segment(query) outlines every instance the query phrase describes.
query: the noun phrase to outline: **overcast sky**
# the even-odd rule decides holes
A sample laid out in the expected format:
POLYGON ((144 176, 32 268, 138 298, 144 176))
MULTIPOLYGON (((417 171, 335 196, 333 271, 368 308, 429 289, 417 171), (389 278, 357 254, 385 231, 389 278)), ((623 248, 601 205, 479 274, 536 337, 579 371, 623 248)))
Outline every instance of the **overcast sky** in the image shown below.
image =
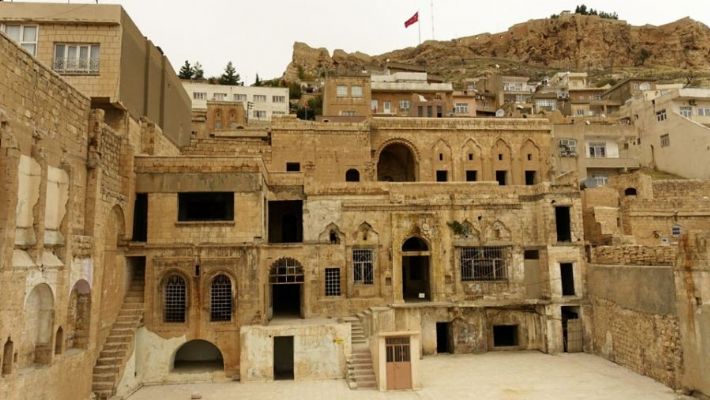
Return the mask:
MULTIPOLYGON (((431 0, 123 0, 99 0, 99 3, 121 3, 142 32, 164 51, 177 70, 187 58, 191 63, 197 59, 203 66, 207 76, 221 74, 228 60, 233 61, 243 80, 251 85, 257 72, 263 79, 281 76, 291 58, 293 41, 307 42, 311 47, 325 47, 331 52, 339 48, 349 52, 358 50, 373 55, 418 44, 418 26, 404 27, 404 21, 419 11, 422 42, 432 38, 431 0)), ((589 7, 606 11, 613 11, 633 25, 661 25, 687 16, 710 25, 710 0, 674 0, 670 2, 657 0, 509 0, 505 1, 459 0, 433 0, 435 39, 444 40, 487 32, 500 32, 512 25, 530 19, 543 18, 566 9, 571 10, 583 2, 589 7)), ((70 3, 84 3, 88 1, 72 1, 70 3)))

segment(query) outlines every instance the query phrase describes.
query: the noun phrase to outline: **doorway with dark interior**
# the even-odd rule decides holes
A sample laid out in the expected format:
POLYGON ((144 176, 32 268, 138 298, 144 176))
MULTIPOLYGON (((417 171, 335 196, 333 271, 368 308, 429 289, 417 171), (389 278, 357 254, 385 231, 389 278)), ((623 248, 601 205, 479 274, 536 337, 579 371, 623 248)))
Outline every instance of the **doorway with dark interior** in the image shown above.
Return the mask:
POLYGON ((579 316, 579 307, 571 306, 561 306, 561 313, 563 336, 563 352, 583 352, 583 344, 582 321, 579 316))
POLYGON ((423 239, 416 237, 411 237, 404 242, 402 249, 402 296, 405 301, 427 301, 431 299, 430 292, 430 282, 429 259, 430 254, 427 243, 423 239))
POLYGON ((273 339, 273 374, 275 380, 294 380, 294 336, 275 336, 273 339))
POLYGON ((453 345, 450 334, 451 330, 451 326, 449 322, 436 322, 437 344, 437 353, 453 353, 453 345))
POLYGON ((269 280, 271 287, 271 305, 272 317, 293 318, 299 318, 303 316, 302 309, 302 287, 304 280, 304 275, 302 266, 296 260, 289 258, 281 258, 274 263, 271 268, 269 280))

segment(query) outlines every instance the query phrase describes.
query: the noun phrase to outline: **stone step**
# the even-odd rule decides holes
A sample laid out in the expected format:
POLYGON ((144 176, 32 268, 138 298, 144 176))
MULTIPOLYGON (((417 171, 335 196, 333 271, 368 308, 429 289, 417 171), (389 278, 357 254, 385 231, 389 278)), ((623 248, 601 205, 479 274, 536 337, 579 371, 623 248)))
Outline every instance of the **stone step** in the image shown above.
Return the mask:
POLYGON ((119 312, 118 317, 138 317, 142 316, 143 310, 141 309, 123 309, 119 312))
POLYGON ((95 366, 93 370, 93 374, 95 375, 110 374, 114 374, 119 370, 119 366, 117 365, 103 365, 99 366, 95 366))
POLYGON ((128 348, 128 344, 124 342, 113 342, 111 343, 106 343, 103 348, 102 350, 113 351, 121 350, 124 351, 128 348))
POLYGON ((125 358, 126 350, 124 349, 120 349, 116 350, 102 350, 98 355, 102 358, 116 358, 123 359, 124 356, 125 358))
POLYGON ((114 383, 115 381, 115 374, 94 374, 92 378, 94 383, 114 383))
POLYGON ((132 336, 135 330, 131 328, 117 327, 115 323, 109 334, 109 337, 114 336, 132 336))
POLYGON ((123 358, 121 357, 116 357, 100 356, 100 357, 96 362, 96 366, 109 366, 118 365, 123 362, 123 358))
POLYGON ((95 395, 95 400, 109 400, 112 395, 113 395, 113 391, 111 390, 93 390, 93 391, 95 395))
POLYGON ((121 343, 125 344, 129 343, 132 339, 132 336, 109 336, 106 341, 106 344, 114 344, 121 343))
POLYGON ((95 392, 100 391, 104 391, 109 392, 110 397, 113 393, 113 383, 102 382, 98 382, 93 384, 92 385, 92 390, 95 392))
POLYGON ((138 303, 124 303, 121 310, 131 310, 140 309, 142 310, 144 306, 144 303, 140 302, 136 302, 138 303))

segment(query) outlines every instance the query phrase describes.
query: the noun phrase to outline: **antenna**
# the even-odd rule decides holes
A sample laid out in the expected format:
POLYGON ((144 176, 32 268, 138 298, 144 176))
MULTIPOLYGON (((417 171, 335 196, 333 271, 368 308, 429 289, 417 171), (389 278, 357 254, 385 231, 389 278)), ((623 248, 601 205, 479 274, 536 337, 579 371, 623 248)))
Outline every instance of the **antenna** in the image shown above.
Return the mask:
POLYGON ((435 40, 434 18, 433 5, 433 0, 431 0, 430 5, 431 22, 432 30, 432 40, 435 40))

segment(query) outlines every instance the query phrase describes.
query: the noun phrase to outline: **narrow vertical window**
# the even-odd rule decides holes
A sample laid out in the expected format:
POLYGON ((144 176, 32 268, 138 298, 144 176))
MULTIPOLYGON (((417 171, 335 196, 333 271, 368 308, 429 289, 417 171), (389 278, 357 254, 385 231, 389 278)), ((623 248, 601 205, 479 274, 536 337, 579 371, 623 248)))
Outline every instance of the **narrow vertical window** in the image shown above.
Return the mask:
POLYGON ((171 275, 166 281, 164 289, 164 322, 178 323, 185 322, 186 304, 186 287, 185 280, 181 277, 177 275, 171 275))
POLYGON ((340 275, 340 268, 325 268, 325 296, 341 296, 340 275))
POLYGON ((211 321, 231 321, 232 311, 233 306, 232 301, 232 288, 231 281, 226 275, 221 274, 218 275, 212 280, 210 293, 211 307, 210 311, 211 321))

